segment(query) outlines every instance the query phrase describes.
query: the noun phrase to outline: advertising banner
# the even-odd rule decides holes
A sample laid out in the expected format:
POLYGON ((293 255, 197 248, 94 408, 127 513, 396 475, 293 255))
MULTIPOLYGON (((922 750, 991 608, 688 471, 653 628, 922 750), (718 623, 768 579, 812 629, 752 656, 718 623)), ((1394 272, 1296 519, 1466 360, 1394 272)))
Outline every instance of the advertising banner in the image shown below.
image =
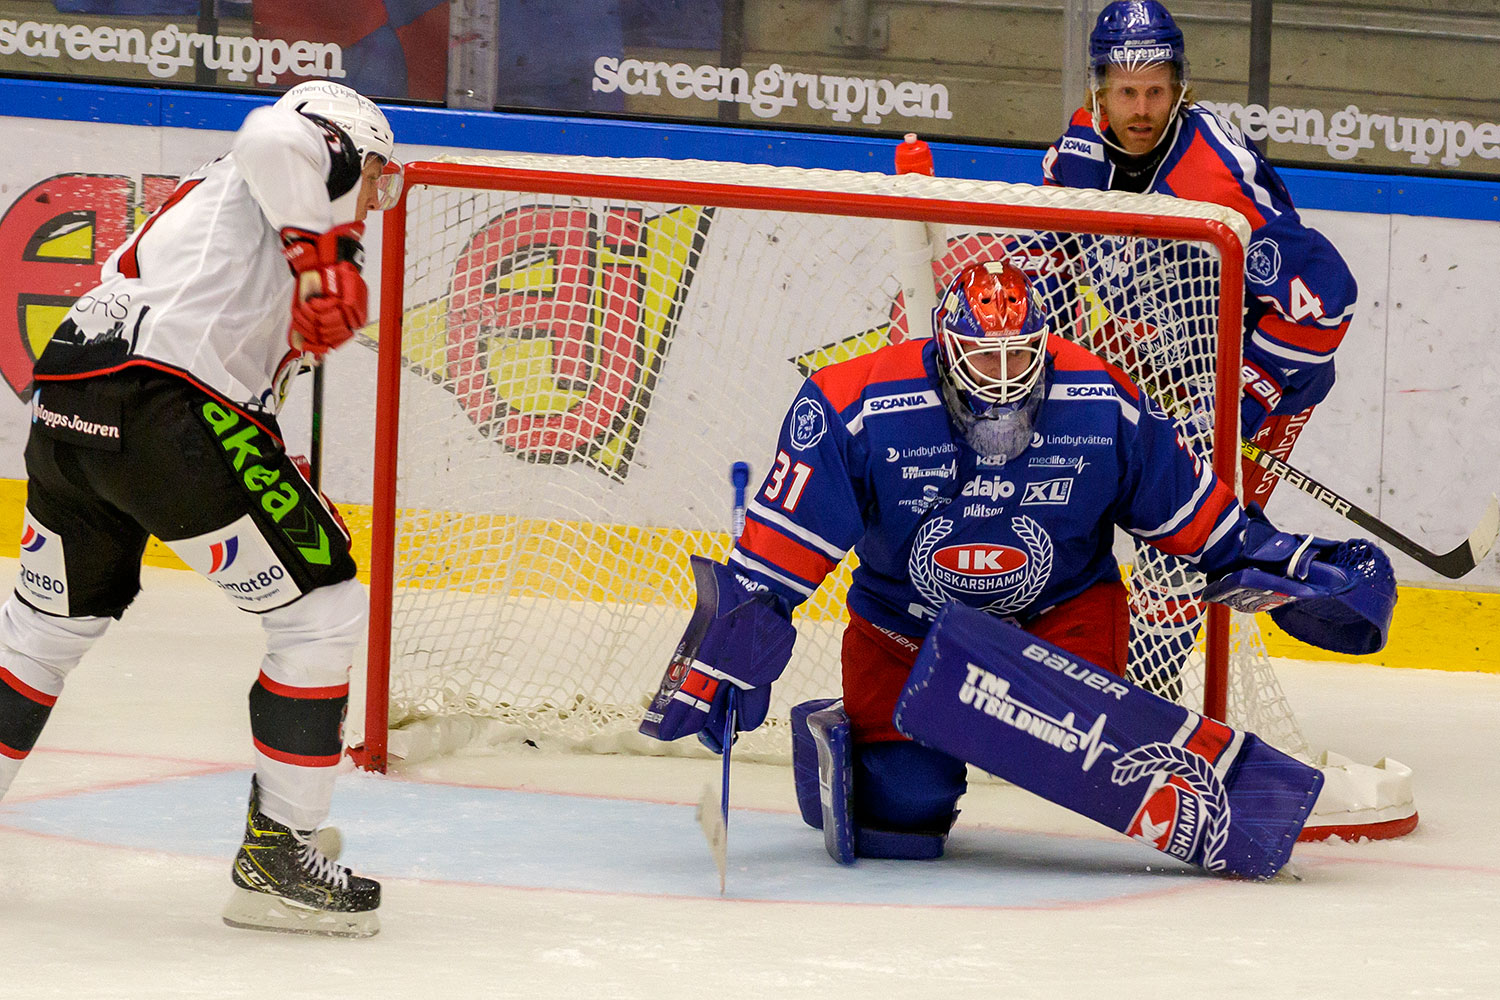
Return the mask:
POLYGON ((5 0, 0 3, 0 71, 25 75, 78 77, 112 81, 204 85, 232 89, 281 90, 308 79, 331 79, 374 97, 443 101, 448 40, 447 0, 347 0, 337 6, 337 17, 328 7, 290 0, 204 3, 197 0, 59 0, 55 4, 21 0, 5 0))

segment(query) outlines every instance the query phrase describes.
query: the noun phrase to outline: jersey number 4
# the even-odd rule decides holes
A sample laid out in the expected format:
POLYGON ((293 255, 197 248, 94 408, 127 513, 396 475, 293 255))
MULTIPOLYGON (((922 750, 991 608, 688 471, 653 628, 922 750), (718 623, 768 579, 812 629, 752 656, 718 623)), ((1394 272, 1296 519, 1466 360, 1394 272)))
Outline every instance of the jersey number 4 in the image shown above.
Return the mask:
POLYGON ((784 510, 791 512, 795 510, 812 471, 812 467, 800 462, 793 463, 785 451, 778 451, 775 468, 771 472, 768 483, 763 495, 767 501, 779 501, 784 510), (790 472, 790 485, 787 477, 790 472))
POLYGON ((1310 317, 1316 319, 1324 317, 1326 313, 1320 298, 1313 294, 1298 275, 1290 280, 1291 318, 1296 322, 1310 317))

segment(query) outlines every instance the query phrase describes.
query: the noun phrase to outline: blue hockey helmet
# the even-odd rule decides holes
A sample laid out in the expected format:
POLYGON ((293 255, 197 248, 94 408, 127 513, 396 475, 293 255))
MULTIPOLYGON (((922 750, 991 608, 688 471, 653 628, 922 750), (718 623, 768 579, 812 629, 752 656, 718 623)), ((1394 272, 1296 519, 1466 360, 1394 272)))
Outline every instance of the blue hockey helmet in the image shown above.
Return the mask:
POLYGON ((1164 5, 1156 0, 1115 0, 1101 11, 1089 40, 1090 69, 1097 81, 1111 64, 1132 71, 1138 71, 1163 62, 1176 67, 1179 82, 1186 85, 1187 65, 1183 33, 1164 5))

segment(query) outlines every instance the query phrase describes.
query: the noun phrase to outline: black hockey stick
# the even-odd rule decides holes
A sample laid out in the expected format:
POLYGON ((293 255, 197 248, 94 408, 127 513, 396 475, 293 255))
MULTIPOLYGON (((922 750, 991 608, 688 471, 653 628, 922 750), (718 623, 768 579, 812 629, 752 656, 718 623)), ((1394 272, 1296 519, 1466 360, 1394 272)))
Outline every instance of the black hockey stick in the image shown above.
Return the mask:
POLYGON ((1367 530, 1414 560, 1448 578, 1457 579, 1472 571, 1489 552, 1500 532, 1500 501, 1493 495, 1479 523, 1465 541, 1450 551, 1442 554, 1428 550, 1330 489, 1250 441, 1241 440, 1241 451, 1244 457, 1317 500, 1341 516, 1367 530))
POLYGON ((310 411, 310 439, 309 450, 310 484, 314 490, 321 491, 323 428, 323 414, 325 383, 325 376, 322 361, 318 360, 314 362, 312 376, 312 391, 310 411))

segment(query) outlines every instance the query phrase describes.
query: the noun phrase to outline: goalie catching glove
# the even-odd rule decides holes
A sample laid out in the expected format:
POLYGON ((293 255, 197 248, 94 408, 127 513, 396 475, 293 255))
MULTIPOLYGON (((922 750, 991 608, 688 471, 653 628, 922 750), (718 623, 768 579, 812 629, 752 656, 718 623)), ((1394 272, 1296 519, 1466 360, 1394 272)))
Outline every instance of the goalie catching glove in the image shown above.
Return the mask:
POLYGON ((1277 531, 1254 504, 1249 507, 1243 556, 1232 570, 1209 584, 1203 597, 1246 613, 1269 612, 1275 623, 1293 637, 1324 649, 1355 655, 1374 653, 1384 647, 1396 599, 1395 581, 1389 558, 1375 544, 1361 539, 1338 541, 1277 531))
POLYGON ((769 709, 770 685, 780 676, 789 659, 796 634, 784 601, 768 591, 749 591, 728 566, 695 555, 690 559, 696 588, 694 612, 638 730, 645 735, 668 742, 694 733, 710 749, 722 753, 722 736, 731 690, 737 690, 735 732, 753 730, 763 722, 769 709))
POLYGON ((347 342, 367 320, 368 292, 362 276, 364 226, 361 221, 335 227, 322 234, 291 227, 281 230, 283 251, 296 281, 288 341, 293 348, 320 355, 347 342))

